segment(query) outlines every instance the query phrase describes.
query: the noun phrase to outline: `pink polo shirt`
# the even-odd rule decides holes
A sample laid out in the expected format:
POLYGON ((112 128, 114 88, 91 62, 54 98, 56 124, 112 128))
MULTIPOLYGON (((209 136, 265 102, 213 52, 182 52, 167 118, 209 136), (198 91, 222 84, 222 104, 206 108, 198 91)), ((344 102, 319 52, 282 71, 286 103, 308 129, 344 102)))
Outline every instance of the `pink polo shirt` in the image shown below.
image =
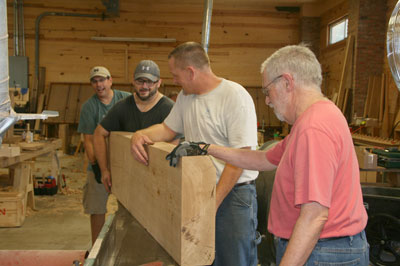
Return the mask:
POLYGON ((297 119, 292 128, 290 134, 273 148, 267 152, 266 156, 269 161, 278 166, 275 178, 268 221, 268 230, 276 236, 289 239, 300 213, 300 206, 305 203, 317 202, 329 208, 328 219, 321 233, 320 238, 354 235, 360 232, 365 228, 367 221, 367 214, 363 202, 359 173, 359 168, 350 132, 347 123, 340 110, 330 101, 319 101, 311 106, 297 119))

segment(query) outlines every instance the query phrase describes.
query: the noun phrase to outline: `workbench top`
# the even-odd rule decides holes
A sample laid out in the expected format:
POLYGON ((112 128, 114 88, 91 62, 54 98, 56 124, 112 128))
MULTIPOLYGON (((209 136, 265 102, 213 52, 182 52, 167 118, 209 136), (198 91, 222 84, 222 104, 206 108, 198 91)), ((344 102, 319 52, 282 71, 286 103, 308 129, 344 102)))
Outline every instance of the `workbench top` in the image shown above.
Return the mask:
POLYGON ((26 150, 21 150, 21 151, 20 155, 13 157, 0 157, 0 168, 5 168, 20 162, 26 161, 51 152, 56 150, 60 148, 62 143, 60 139, 52 139, 50 140, 46 140, 38 141, 38 143, 43 143, 44 145, 39 149, 30 151, 26 150))

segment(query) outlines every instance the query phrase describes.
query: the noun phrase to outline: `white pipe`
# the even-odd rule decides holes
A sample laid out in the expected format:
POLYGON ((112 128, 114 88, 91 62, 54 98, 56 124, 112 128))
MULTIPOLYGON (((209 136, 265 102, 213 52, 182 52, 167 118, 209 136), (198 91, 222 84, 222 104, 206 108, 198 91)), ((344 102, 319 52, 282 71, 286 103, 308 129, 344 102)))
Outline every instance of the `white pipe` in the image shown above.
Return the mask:
POLYGON ((203 17, 202 36, 202 45, 205 51, 208 52, 209 43, 210 35, 211 20, 212 14, 213 4, 213 0, 204 0, 204 12, 203 17))
POLYGON ((17 116, 14 116, 15 112, 11 108, 9 93, 9 70, 8 59, 9 61, 8 52, 8 42, 7 19, 7 5, 6 0, 0 0, 0 146, 2 142, 2 137, 9 127, 14 124, 17 120, 17 116))
POLYGON ((0 0, 0 112, 9 112, 10 107, 9 88, 8 86, 9 82, 9 74, 8 76, 9 71, 8 60, 9 60, 8 53, 8 43, 7 20, 7 11, 6 0, 0 0))

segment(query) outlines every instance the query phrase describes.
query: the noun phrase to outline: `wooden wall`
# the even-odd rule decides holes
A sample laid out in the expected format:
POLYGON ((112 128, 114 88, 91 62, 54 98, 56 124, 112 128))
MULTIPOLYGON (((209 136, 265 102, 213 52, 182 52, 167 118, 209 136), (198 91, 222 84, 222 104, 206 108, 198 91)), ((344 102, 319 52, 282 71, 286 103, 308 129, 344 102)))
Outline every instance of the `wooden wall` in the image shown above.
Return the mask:
MULTIPOLYGON (((132 81, 132 74, 137 63, 143 59, 152 59, 160 65, 162 79, 167 86, 172 84, 172 79, 167 67, 167 55, 177 44, 188 41, 201 42, 201 34, 203 19, 203 0, 172 0, 168 1, 158 0, 149 1, 145 0, 120 0, 120 16, 112 18, 85 18, 58 16, 44 16, 40 24, 40 66, 46 69, 45 85, 47 89, 51 83, 87 83, 89 69, 95 65, 103 65, 109 68, 115 83, 128 83, 132 81), (95 41, 90 39, 94 36, 119 37, 176 38, 176 43, 144 43, 95 41)), ((278 12, 264 1, 251 0, 245 1, 221 0, 214 2, 211 29, 209 54, 214 72, 218 75, 240 83, 249 89, 257 105, 264 101, 256 88, 261 87, 260 65, 269 55, 277 49, 288 44, 295 44, 299 42, 299 13, 278 12)), ((61 1, 41 0, 24 0, 24 16, 26 44, 26 54, 29 58, 30 87, 32 88, 33 82, 35 55, 35 21, 40 14, 51 11, 72 13, 101 14, 105 9, 100 0, 65 0, 61 1)), ((9 54, 13 55, 13 0, 7 0, 9 43, 9 54)), ((259 108, 259 121, 270 118, 268 108, 262 104, 259 108)), ((270 121, 265 124, 279 124, 273 115, 270 121)))
POLYGON ((338 90, 340 82, 342 71, 345 52, 346 44, 345 40, 332 45, 328 46, 328 25, 338 19, 348 14, 348 1, 342 1, 332 8, 327 11, 321 15, 320 32, 320 57, 319 59, 322 67, 323 77, 322 90, 327 97, 332 98, 332 91, 338 90))

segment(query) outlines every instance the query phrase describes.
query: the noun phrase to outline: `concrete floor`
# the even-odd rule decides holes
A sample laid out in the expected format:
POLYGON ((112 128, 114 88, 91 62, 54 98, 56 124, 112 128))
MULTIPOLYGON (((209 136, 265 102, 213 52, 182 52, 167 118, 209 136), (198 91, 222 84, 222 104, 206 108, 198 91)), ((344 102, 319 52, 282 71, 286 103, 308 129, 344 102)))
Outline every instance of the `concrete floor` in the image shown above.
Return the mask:
MULTIPOLYGON (((61 173, 65 175, 67 187, 55 195, 51 196, 47 195, 35 196, 36 210, 27 208, 27 216, 22 226, 15 228, 0 228, 0 233, 2 241, 0 241, 0 250, 90 250, 91 244, 89 216, 83 213, 82 200, 82 188, 86 180, 86 175, 83 168, 84 160, 83 153, 77 156, 63 155, 59 155, 61 167, 61 173)), ((49 157, 38 157, 32 173, 37 176, 45 176, 49 175, 51 167, 51 162, 49 157)), ((113 213, 117 208, 117 203, 115 197, 111 195, 108 204, 108 209, 109 213, 113 213)))

